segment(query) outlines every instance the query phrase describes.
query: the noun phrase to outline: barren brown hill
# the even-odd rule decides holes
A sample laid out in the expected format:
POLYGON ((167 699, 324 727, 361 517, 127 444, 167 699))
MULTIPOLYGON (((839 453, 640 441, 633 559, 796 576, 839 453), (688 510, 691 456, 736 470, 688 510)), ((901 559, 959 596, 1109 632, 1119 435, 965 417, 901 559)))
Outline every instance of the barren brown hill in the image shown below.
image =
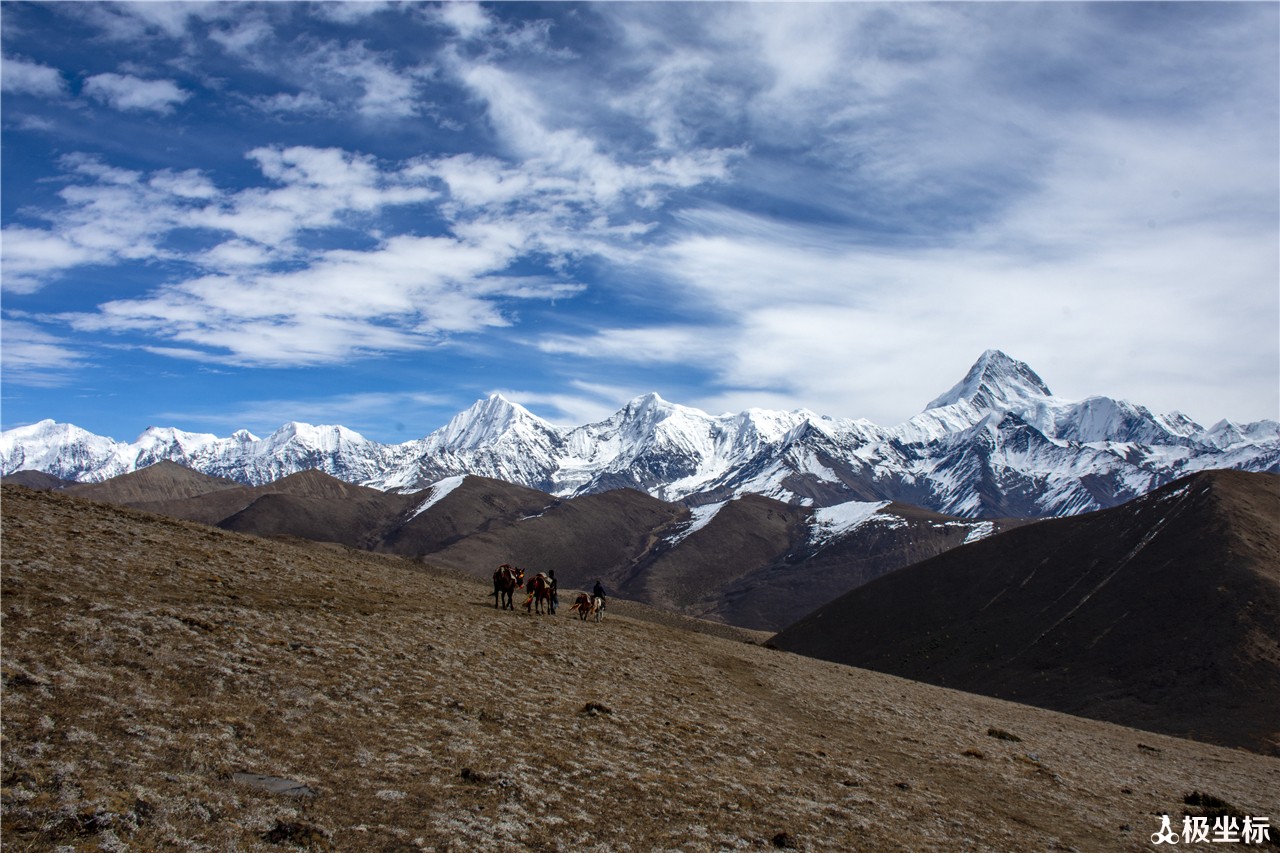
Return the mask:
POLYGON ((821 608, 774 638, 779 648, 934 683, 1153 730, 1276 754, 1280 752, 1280 517, 1280 476, 1226 471, 1196 474, 1123 506, 1083 516, 1039 522, 945 554, 877 580, 821 608))
POLYGON ((68 493, 91 499, 142 508, 155 507, 162 512, 166 503, 228 490, 243 490, 243 485, 229 479, 207 475, 170 461, 162 461, 99 483, 70 483, 63 486, 68 493))
POLYGON ((547 495, 547 504, 532 516, 476 533, 429 555, 430 562, 464 571, 478 577, 490 578, 494 565, 511 562, 531 572, 555 570, 561 587, 590 588, 596 579, 602 579, 609 590, 616 590, 631 571, 632 566, 658 542, 664 534, 689 517, 689 511, 681 505, 667 503, 632 489, 618 489, 560 502, 547 495))
POLYGON ((64 480, 51 474, 34 470, 21 470, 0 478, 0 483, 18 485, 34 489, 45 490, 59 490, 73 484, 71 481, 64 480))
MULTIPOLYGON (((543 492, 489 478, 467 475, 453 488, 441 483, 413 495, 413 510, 379 543, 378 550, 410 557, 420 557, 434 553, 473 534, 489 532, 539 515, 560 502, 557 498, 543 492), (437 489, 449 489, 442 496, 435 495, 437 489), (419 511, 429 501, 431 506, 419 511)), ((495 565, 510 560, 496 560, 495 565)))
POLYGON ((1163 815, 1204 814, 1209 807, 1280 823, 1280 760, 911 682, 613 612, 600 623, 493 610, 484 584, 397 558, 330 546, 260 539, 57 494, 6 486, 3 491, 3 826, 5 850, 109 849, 551 851, 755 850, 872 851, 1148 850, 1163 815))
POLYGON ((415 500, 412 496, 387 493, 375 489, 353 485, 316 470, 307 470, 249 490, 253 501, 234 514, 219 520, 218 527, 263 536, 295 536, 319 542, 332 542, 354 547, 375 548, 415 500))
POLYGON ((758 630, 780 630, 826 603, 878 577, 957 547, 976 532, 991 534, 1027 523, 1016 519, 977 522, 938 514, 902 504, 892 504, 873 514, 856 529, 830 539, 813 539, 814 511, 752 494, 725 504, 706 525, 679 542, 678 547, 657 547, 637 564, 621 591, 639 600, 700 617, 758 630))

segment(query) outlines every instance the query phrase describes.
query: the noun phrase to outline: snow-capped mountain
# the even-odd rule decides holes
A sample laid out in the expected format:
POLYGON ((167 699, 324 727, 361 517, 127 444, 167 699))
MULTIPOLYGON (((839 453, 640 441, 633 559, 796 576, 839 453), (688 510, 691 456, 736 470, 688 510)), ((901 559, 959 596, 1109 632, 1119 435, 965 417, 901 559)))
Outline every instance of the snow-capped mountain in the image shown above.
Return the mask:
POLYGON ((342 427, 289 423, 263 439, 242 430, 227 438, 153 427, 128 444, 48 421, 0 433, 0 465, 4 475, 31 468, 68 480, 99 481, 166 459, 208 473, 255 485, 313 467, 350 482, 386 490, 416 491, 448 477, 475 473, 568 497, 629 486, 663 499, 703 506, 752 492, 799 505, 833 506, 851 501, 894 500, 965 517, 1068 515, 1117 505, 1187 473, 1216 467, 1280 473, 1280 422, 1266 421, 1239 425, 1223 421, 1206 430, 1179 412, 1160 416, 1130 402, 1103 397, 1072 401, 1055 397, 1030 366, 994 349, 983 354, 959 383, 905 423, 887 429, 864 420, 834 419, 803 410, 784 412, 753 409, 735 414, 713 415, 648 394, 634 399, 607 420, 574 428, 557 427, 498 395, 479 401, 426 438, 396 445, 379 444, 342 427))

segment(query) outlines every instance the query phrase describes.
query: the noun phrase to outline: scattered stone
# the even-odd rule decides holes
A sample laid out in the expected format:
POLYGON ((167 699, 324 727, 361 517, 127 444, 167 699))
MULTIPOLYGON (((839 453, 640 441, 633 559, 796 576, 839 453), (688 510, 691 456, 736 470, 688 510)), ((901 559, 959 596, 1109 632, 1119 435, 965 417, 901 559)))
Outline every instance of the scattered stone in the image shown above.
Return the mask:
POLYGON ((284 821, 277 819, 275 826, 263 834, 263 840, 273 844, 290 844, 306 848, 331 849, 330 833, 320 827, 301 821, 284 821))
POLYGON ((987 731, 988 736, 999 739, 1014 742, 1021 742, 1022 738, 1014 734, 998 728, 990 727, 987 731))
POLYGON ((907 782, 899 782, 895 783, 895 787, 904 790, 910 790, 912 786, 907 782))
POLYGON ((589 702, 584 707, 581 713, 588 716, 596 716, 600 714, 604 714, 609 715, 613 713, 610 708, 602 704, 593 702, 589 702))
POLYGON ((260 774, 243 772, 232 773, 232 779, 235 783, 247 785, 279 795, 293 797, 313 797, 317 795, 316 791, 305 784, 292 780, 260 774))
POLYGON ((782 849, 798 849, 799 846, 797 841, 793 836, 786 832, 778 832, 772 839, 772 843, 774 847, 782 849))

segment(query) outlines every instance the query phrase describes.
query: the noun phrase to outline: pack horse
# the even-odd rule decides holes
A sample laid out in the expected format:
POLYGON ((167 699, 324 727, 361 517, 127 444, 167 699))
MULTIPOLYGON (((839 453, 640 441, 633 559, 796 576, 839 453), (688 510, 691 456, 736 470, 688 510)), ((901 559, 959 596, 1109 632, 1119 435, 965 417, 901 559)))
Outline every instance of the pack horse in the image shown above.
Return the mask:
POLYGON ((545 613, 551 614, 552 594, 552 586, 550 578, 544 573, 540 572, 531 579, 527 585, 528 596, 524 605, 527 612, 533 606, 539 614, 545 613))
POLYGON ((524 570, 503 563, 493 574, 494 588, 495 608, 509 609, 514 610, 513 596, 515 590, 521 588, 524 583, 524 570))
POLYGON ((579 594, 570 609, 576 611, 580 620, 585 621, 593 616, 598 623, 604 616, 605 602, 603 597, 591 595, 584 592, 579 594))

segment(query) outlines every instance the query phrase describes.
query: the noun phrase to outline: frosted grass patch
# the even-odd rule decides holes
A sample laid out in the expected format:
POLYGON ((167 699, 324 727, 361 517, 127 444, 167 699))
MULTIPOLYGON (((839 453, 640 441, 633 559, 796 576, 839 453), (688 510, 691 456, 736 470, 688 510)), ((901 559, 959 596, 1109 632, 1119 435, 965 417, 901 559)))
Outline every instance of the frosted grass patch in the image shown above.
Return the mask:
POLYGON ((829 507, 821 508, 814 511, 810 540, 814 544, 821 544, 846 535, 873 518, 878 512, 889 505, 890 501, 868 502, 853 501, 829 507))

